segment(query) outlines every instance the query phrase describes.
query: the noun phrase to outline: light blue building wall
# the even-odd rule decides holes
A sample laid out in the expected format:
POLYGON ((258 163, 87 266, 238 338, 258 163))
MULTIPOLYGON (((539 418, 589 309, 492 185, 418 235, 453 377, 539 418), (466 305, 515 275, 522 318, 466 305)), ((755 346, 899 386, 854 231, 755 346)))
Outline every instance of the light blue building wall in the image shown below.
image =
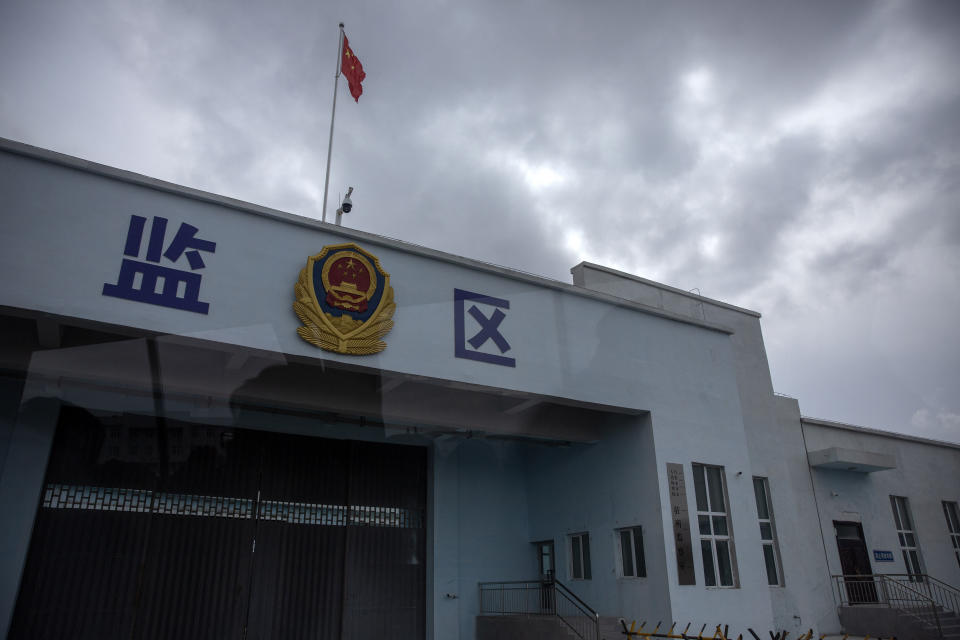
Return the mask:
POLYGON ((595 603, 600 614, 613 617, 671 619, 671 607, 667 579, 668 556, 661 523, 666 509, 661 503, 650 416, 612 417, 604 424, 596 425, 599 440, 596 444, 562 447, 530 448, 528 457, 527 476, 529 489, 531 541, 553 540, 557 549, 559 578, 588 603, 595 603), (642 527, 647 575, 643 577, 625 577, 621 576, 617 529, 642 527), (591 580, 577 580, 571 575, 570 535, 589 532, 593 568, 591 580))
POLYGON ((524 469, 525 447, 512 443, 474 439, 468 440, 453 439, 437 442, 433 448, 433 510, 434 560, 432 601, 434 608, 434 638, 448 637, 454 629, 460 638, 474 638, 475 617, 479 614, 478 582, 506 580, 528 580, 536 575, 535 557, 529 545, 528 497, 524 469))
MULTIPOLYGON (((804 418, 802 424, 809 452, 816 452, 836 448, 843 452, 867 453, 880 459, 886 458, 888 468, 868 471, 849 470, 853 463, 837 469, 814 465, 812 473, 824 539, 831 543, 836 539, 834 521, 860 523, 870 556, 872 571, 878 574, 903 574, 907 572, 890 499, 894 496, 905 499, 923 572, 952 585, 960 585, 960 558, 950 541, 951 534, 943 506, 944 502, 957 502, 960 492, 960 446, 909 437, 892 437, 884 433, 823 420, 804 418), (874 550, 892 552, 892 560, 877 560, 874 550)), ((830 574, 841 574, 841 564, 835 544, 826 544, 830 574)))
MULTIPOLYGON (((0 252, 3 269, 15 276, 0 282, 0 300, 9 307, 148 331, 268 354, 279 367, 289 360, 322 356, 296 335, 297 319, 290 311, 292 285, 306 258, 326 245, 352 239, 375 251, 391 278, 399 308, 387 351, 361 359, 323 352, 322 360, 394 376, 399 391, 381 394, 372 410, 391 424, 448 426, 454 434, 433 444, 431 485, 433 569, 429 605, 435 630, 449 629, 454 610, 462 633, 469 637, 478 581, 535 577, 531 541, 554 536, 561 563, 572 526, 594 532, 597 579, 574 586, 607 615, 628 615, 633 596, 644 596, 666 615, 670 605, 683 610, 681 594, 663 590, 675 568, 667 536, 666 487, 657 481, 668 462, 737 465, 742 443, 723 434, 743 432, 729 328, 717 323, 379 238, 236 202, 8 143, 0 159, 0 182, 10 225, 0 252), (115 281, 124 237, 132 214, 192 224, 218 244, 203 273, 202 297, 211 307, 205 316, 102 296, 101 285, 115 281), (462 289, 509 300, 512 307, 501 329, 511 340, 516 367, 499 367, 453 357, 453 289, 462 289), (553 419, 535 410, 510 410, 478 418, 449 385, 512 394, 514 404, 556 402, 593 411, 602 419, 553 419), (645 527, 650 573, 644 581, 615 579, 614 530, 631 522, 645 527), (465 424, 484 435, 580 442, 569 449, 467 440, 465 424), (419 404, 402 395, 405 383, 427 379, 435 388, 419 404), (696 434, 719 434, 720 447, 696 434), (33 260, 40 251, 56 260, 33 260)), ((169 388, 203 393, 222 406, 242 381, 227 375, 200 375, 197 365, 171 347, 160 354, 169 388)), ((100 353, 34 365, 35 374, 90 376, 100 362, 120 358, 100 353)), ((292 406, 310 405, 310 391, 285 385, 272 396, 292 406)), ((31 504, 40 486, 23 487, 13 475, 4 474, 5 486, 19 486, 15 499, 31 504)), ((749 504, 748 488, 731 486, 732 509, 749 504)), ((346 398, 326 398, 348 410, 371 411, 370 407, 346 398)), ((25 553, 24 535, 6 547, 14 562, 25 553)), ((146 384, 141 350, 135 367, 146 384)), ((752 533, 744 530, 737 541, 748 545, 752 533)))
MULTIPOLYGON (((898 550, 889 512, 889 495, 910 497, 928 570, 960 584, 941 503, 959 500, 958 448, 802 418, 795 400, 774 396, 758 313, 585 262, 573 269, 573 286, 184 188, 3 140, 0 144, 0 198, 5 224, 0 239, 0 313, 34 347, 19 347, 16 335, 4 342, 0 396, 0 509, 8 524, 0 533, 0 628, 6 628, 17 595, 60 403, 105 411, 167 416, 193 423, 421 447, 428 451, 426 593, 427 638, 473 640, 479 607, 478 582, 537 579, 536 541, 554 540, 559 578, 604 617, 729 624, 734 629, 839 630, 830 575, 840 569, 831 521, 857 517, 876 549, 898 550), (294 284, 307 259, 327 245, 354 242, 378 256, 396 292, 397 309, 385 352, 361 357, 322 352, 297 336, 299 321, 291 310, 294 284), (210 305, 209 314, 192 313, 101 295, 103 284, 115 282, 132 214, 194 225, 218 246, 203 269, 201 299, 210 305), (693 464, 719 467, 724 481, 736 574, 733 587, 707 587, 698 534, 693 464), (456 289, 510 302, 499 329, 509 341, 514 367, 455 356, 456 289), (695 584, 680 585, 667 464, 682 465, 690 520, 695 584), (778 530, 781 583, 768 586, 752 478, 768 481, 778 530), (893 456, 895 467, 866 475, 812 466, 807 454, 832 447, 893 456), (641 527, 647 576, 623 578, 617 530, 641 527), (593 575, 586 581, 571 575, 570 535, 589 533, 593 575), (59 344, 61 326, 112 336, 110 340, 90 339, 79 346, 59 344), (159 370, 149 363, 147 336, 155 337, 159 370)), ((904 568, 895 562, 878 568, 890 573, 904 568)))

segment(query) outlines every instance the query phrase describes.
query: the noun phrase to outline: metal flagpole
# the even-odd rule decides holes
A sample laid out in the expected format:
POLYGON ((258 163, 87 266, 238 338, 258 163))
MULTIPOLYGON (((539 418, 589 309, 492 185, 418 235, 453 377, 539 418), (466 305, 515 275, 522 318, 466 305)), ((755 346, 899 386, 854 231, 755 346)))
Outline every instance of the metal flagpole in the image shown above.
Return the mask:
POLYGON ((329 137, 327 161, 323 200, 322 211, 322 222, 326 222, 326 211, 332 149, 332 145, 337 94, 338 82, 341 72, 342 50, 344 31, 344 22, 339 23, 339 37, 334 90, 329 137))

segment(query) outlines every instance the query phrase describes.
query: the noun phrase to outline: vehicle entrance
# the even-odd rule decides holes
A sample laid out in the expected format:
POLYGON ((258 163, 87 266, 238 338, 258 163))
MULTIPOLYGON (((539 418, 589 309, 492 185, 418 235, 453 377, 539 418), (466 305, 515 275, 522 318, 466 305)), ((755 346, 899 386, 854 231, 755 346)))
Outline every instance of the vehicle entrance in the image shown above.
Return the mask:
POLYGON ((325 439, 210 426, 128 415, 99 418, 82 409, 64 408, 58 425, 9 638, 299 638, 356 639, 390 637, 423 638, 425 634, 425 560, 426 450, 421 447, 325 439))

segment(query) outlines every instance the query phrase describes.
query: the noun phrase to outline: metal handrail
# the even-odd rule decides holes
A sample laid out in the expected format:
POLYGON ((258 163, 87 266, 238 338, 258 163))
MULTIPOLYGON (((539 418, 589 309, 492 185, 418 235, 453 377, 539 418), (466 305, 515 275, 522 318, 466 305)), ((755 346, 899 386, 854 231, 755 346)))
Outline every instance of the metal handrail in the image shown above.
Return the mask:
POLYGON ((890 578, 913 578, 915 581, 920 582, 929 580, 930 581, 935 582, 956 593, 960 594, 960 589, 929 574, 925 574, 893 573, 886 573, 884 574, 873 574, 876 575, 881 575, 890 578))
POLYGON ((933 624, 939 635, 943 637, 938 608, 947 609, 927 593, 923 593, 917 586, 923 584, 916 578, 925 577, 918 574, 875 574, 853 575, 832 575, 837 587, 841 605, 880 605, 896 609, 902 613, 926 625, 930 624, 930 620, 921 612, 929 608, 933 624), (915 582, 905 582, 895 578, 908 577, 915 582))
POLYGON ((941 580, 927 574, 923 574, 926 579, 936 583, 940 585, 960 598, 960 589, 941 580))
POLYGON ((884 574, 890 579, 898 579, 895 581, 902 582, 904 578, 916 585, 912 588, 926 591, 927 595, 946 611, 960 614, 960 591, 952 585, 927 574, 884 574))
POLYGON ((589 631, 593 631, 593 634, 584 635, 560 612, 560 608, 556 606, 556 615, 570 628, 579 636, 586 639, 591 635, 595 640, 599 640, 599 614, 595 611, 565 585, 555 578, 552 582, 555 587, 555 593, 561 595, 578 609, 583 616, 589 619, 592 624, 588 625, 589 631))
MULTIPOLYGON (((942 631, 939 613, 937 609, 937 603, 930 597, 905 583, 895 580, 885 578, 881 583, 886 590, 891 585, 896 585, 896 588, 911 594, 915 597, 914 600, 907 600, 903 598, 896 599, 901 602, 908 602, 919 601, 923 605, 917 609, 919 610, 929 607, 932 614, 935 626, 942 638, 942 631)), ((929 622, 923 616, 903 606, 894 607, 891 601, 890 606, 907 615, 923 623, 929 622)))
POLYGON ((558 580, 554 579, 553 583, 560 587, 566 596, 580 606, 581 610, 590 615, 595 615, 596 613, 592 608, 561 582, 558 580))
POLYGON ((481 614, 504 615, 516 614, 525 615, 543 615, 555 617, 583 640, 599 640, 599 614, 567 587, 555 579, 547 581, 504 581, 479 583, 481 614))

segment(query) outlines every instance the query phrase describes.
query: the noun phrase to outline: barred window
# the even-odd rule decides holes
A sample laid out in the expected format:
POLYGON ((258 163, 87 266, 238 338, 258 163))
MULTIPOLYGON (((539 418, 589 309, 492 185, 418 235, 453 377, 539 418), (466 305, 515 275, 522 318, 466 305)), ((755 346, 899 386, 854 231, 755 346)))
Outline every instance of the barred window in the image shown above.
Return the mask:
POLYGON ((753 481, 758 514, 760 531, 768 584, 772 586, 779 586, 783 585, 780 557, 773 514, 772 504, 770 496, 768 479, 764 477, 754 477, 753 481))
POLYGON ((908 499, 904 497, 891 495, 890 499, 902 554, 907 572, 910 576, 911 581, 922 582, 924 573, 921 555, 909 508, 908 499))
POLYGON ((638 526, 616 530, 619 543, 620 559, 620 576, 625 577, 646 577, 646 572, 642 528, 638 526))
POLYGON ((737 587, 736 564, 727 501, 723 467, 692 464, 697 504, 697 514, 705 581, 706 586, 737 587))
POLYGON ((960 564, 960 510, 956 501, 951 502, 943 500, 942 505, 948 528, 953 550, 959 566, 960 564))
POLYGON ((571 577, 574 579, 591 579, 591 567, 589 541, 589 533, 584 532, 570 536, 571 566, 571 577))

